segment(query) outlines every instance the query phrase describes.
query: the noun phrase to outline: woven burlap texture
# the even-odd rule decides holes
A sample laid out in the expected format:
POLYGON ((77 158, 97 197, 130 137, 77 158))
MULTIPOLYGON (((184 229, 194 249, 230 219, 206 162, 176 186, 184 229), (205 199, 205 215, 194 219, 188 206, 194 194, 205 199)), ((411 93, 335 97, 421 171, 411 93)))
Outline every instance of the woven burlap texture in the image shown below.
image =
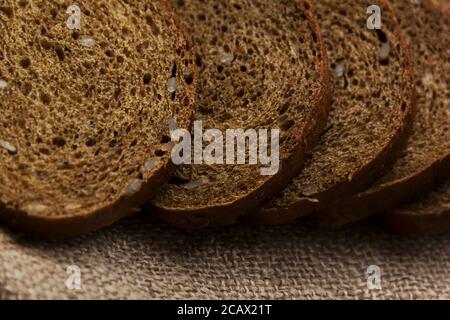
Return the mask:
POLYGON ((339 230, 319 230, 299 223, 287 226, 268 227, 238 226, 220 229, 188 232, 177 230, 151 222, 143 217, 134 217, 101 231, 80 238, 56 242, 47 242, 34 240, 0 228, 0 298, 5 299, 130 299, 356 299, 450 299, 450 235, 421 238, 404 238, 392 235, 373 224, 365 223, 339 230), (366 269, 371 265, 378 265, 381 270, 381 290, 368 290, 366 269), (79 266, 81 273, 81 290, 70 290, 66 287, 67 269, 71 265, 79 266))

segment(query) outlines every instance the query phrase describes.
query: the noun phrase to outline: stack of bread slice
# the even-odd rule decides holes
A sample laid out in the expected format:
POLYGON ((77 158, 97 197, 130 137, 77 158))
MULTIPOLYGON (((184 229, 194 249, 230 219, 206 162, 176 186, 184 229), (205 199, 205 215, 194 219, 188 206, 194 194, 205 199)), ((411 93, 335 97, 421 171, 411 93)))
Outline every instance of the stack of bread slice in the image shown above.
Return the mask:
POLYGON ((450 7, 445 0, 397 1, 341 0, 172 0, 115 2, 86 0, 80 8, 82 23, 80 29, 67 28, 67 13, 58 1, 42 1, 10 3, 0 9, 1 50, 0 55, 0 195, 0 219, 16 228, 45 237, 73 236, 100 228, 140 209, 180 228, 198 228, 228 225, 238 222, 271 225, 291 222, 303 217, 324 226, 341 226, 376 215, 395 231, 405 234, 429 234, 450 231, 450 168, 449 43, 450 7), (230 129, 264 131, 279 130, 279 168, 269 175, 261 174, 262 164, 240 163, 173 163, 174 145, 171 135, 177 128, 192 129, 195 123, 222 133, 230 129))

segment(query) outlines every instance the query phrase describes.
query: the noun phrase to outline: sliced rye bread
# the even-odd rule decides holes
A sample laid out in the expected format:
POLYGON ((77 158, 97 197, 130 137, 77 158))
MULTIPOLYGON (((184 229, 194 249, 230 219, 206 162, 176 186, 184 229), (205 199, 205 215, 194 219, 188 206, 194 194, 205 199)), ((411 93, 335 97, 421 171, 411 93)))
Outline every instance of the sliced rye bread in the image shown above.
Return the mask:
POLYGON ((391 210, 409 201, 413 201, 429 191, 450 177, 450 91, 448 87, 450 80, 450 52, 449 48, 450 38, 449 28, 450 24, 450 6, 448 1, 425 0, 421 1, 396 0, 394 4, 397 10, 399 23, 406 34, 414 55, 417 84, 417 115, 414 125, 412 135, 404 152, 391 170, 366 191, 349 198, 329 210, 330 224, 341 225, 363 219, 371 215, 391 210))
POLYGON ((400 209, 385 213, 380 216, 391 230, 399 234, 404 235, 422 236, 423 235, 433 235, 450 232, 450 180, 425 197, 400 209))
POLYGON ((325 127, 331 94, 328 64, 318 25, 312 13, 309 1, 273 0, 212 1, 190 0, 172 0, 177 12, 185 22, 193 37, 198 49, 197 58, 200 79, 197 120, 202 120, 205 129, 218 129, 222 131, 229 129, 280 129, 280 170, 274 176, 264 176, 260 174, 261 165, 203 165, 181 166, 171 181, 149 206, 149 210, 165 221, 182 228, 195 228, 233 224, 239 217, 255 209, 268 197, 280 191, 301 168, 305 155, 314 145, 325 127))
POLYGON ((408 137, 414 113, 414 82, 409 53, 401 37, 399 29, 392 11, 388 4, 383 1, 348 0, 342 1, 322 0, 314 2, 314 8, 319 20, 334 76, 334 95, 327 129, 319 144, 312 153, 304 169, 281 194, 271 199, 258 211, 248 217, 247 222, 262 224, 276 224, 285 223, 316 211, 312 216, 315 220, 321 221, 323 216, 327 216, 326 208, 348 196, 362 190, 372 183, 398 155, 408 137), (374 3, 381 7, 382 18, 382 30, 368 30, 366 21, 368 17, 367 8, 374 3))
POLYGON ((167 143, 170 119, 175 119, 180 127, 189 128, 193 116, 196 93, 196 69, 190 43, 167 5, 159 1, 125 1, 87 0, 81 2, 81 30, 71 29, 77 21, 72 19, 66 24, 70 14, 77 14, 77 8, 68 8, 70 1, 13 1, 2 4, 0 8, 0 108, 2 115, 0 119, 0 219, 15 227, 43 237, 61 237, 77 235, 108 225, 134 211, 156 193, 173 172, 167 143))

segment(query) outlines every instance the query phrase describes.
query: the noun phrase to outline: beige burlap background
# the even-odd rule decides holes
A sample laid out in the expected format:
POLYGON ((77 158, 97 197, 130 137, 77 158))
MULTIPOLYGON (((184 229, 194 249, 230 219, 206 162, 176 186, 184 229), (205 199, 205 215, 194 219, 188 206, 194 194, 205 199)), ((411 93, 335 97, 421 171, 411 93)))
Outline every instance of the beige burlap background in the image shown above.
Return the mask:
POLYGON ((301 224, 275 227, 260 227, 238 226, 229 228, 193 232, 179 231, 153 223, 142 217, 134 217, 97 233, 68 241, 55 243, 32 240, 0 228, 0 299, 27 298, 79 298, 198 299, 252 299, 371 298, 394 299, 450 298, 450 235, 415 239, 393 236, 373 224, 365 223, 336 231, 318 230, 301 224), (69 291, 64 284, 68 276, 65 269, 70 265, 78 265, 81 270, 81 291, 69 291), (381 268, 382 290, 368 291, 366 270, 369 265, 377 265, 381 268))

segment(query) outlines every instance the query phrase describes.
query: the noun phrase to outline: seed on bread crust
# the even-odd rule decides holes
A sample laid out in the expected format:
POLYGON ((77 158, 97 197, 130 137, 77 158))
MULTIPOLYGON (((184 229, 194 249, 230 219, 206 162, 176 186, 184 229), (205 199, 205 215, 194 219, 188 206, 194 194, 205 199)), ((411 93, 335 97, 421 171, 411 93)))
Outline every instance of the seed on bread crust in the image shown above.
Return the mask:
POLYGON ((140 191, 143 185, 143 180, 139 179, 135 179, 126 187, 125 191, 125 195, 129 196, 134 194, 140 191))
POLYGON ((27 204, 25 207, 26 211, 32 214, 41 214, 46 212, 49 210, 49 206, 39 203, 30 203, 32 204, 27 204))

